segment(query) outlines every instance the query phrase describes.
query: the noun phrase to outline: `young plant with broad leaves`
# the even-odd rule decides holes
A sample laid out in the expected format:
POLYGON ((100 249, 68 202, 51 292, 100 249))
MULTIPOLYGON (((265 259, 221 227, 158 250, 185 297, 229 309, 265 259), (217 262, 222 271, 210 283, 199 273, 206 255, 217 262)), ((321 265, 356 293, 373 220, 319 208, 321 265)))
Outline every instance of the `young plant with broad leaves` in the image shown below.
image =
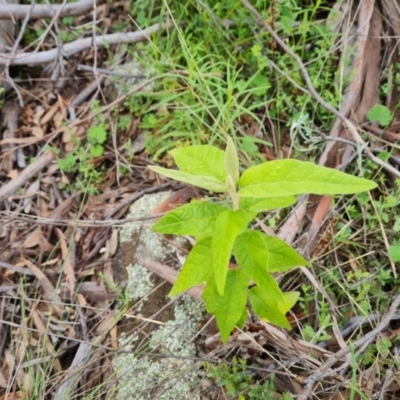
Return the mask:
POLYGON ((180 207, 166 214, 153 227, 154 231, 166 234, 193 236, 196 240, 170 293, 171 298, 190 288, 205 283, 203 298, 207 312, 215 315, 222 339, 226 341, 235 326, 242 328, 247 318, 247 298, 257 316, 278 326, 291 329, 285 315, 295 305, 299 292, 282 292, 272 274, 285 271, 309 264, 294 249, 282 240, 259 231, 248 229, 248 225, 259 213, 292 205, 296 202, 296 196, 310 193, 323 195, 350 194, 370 190, 377 186, 374 182, 310 163, 291 159, 271 161, 249 168, 240 175, 238 156, 232 139, 228 137, 226 151, 209 145, 199 145, 176 149, 170 152, 180 170, 175 170, 154 166, 148 168, 167 177, 205 189, 211 192, 226 194, 227 201, 224 205, 205 201, 197 201, 180 207), (233 268, 230 262, 232 252, 237 263, 233 268))

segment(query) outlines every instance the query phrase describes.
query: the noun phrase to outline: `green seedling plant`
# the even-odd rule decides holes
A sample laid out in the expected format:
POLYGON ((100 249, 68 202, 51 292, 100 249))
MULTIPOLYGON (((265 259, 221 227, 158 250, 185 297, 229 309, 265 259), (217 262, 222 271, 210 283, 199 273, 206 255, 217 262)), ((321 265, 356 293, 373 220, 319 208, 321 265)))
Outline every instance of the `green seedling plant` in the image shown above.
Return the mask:
POLYGON ((292 205, 296 202, 296 196, 310 193, 322 195, 349 194, 370 190, 377 186, 374 182, 310 163, 291 159, 270 161, 249 168, 240 175, 238 155, 233 140, 228 136, 225 151, 210 145, 197 145, 171 150, 171 154, 180 171, 150 165, 150 169, 167 177, 196 186, 225 196, 225 202, 196 201, 180 207, 166 214, 152 228, 157 233, 193 236, 196 240, 169 295, 173 297, 195 286, 205 283, 203 298, 207 312, 215 315, 222 339, 225 343, 235 326, 242 328, 248 318, 246 305, 249 300, 254 312, 261 318, 280 327, 290 329, 290 325, 285 315, 297 301, 299 292, 282 292, 272 274, 278 272, 282 273, 300 266, 307 266, 308 262, 289 245, 278 238, 259 231, 248 229, 248 225, 259 213, 292 205), (229 264, 233 253, 237 264, 229 264))
MULTIPOLYGON (((252 375, 247 373, 247 365, 245 359, 238 359, 234 357, 230 366, 224 363, 217 365, 213 365, 210 363, 206 363, 206 365, 208 370, 207 377, 215 379, 217 386, 225 388, 225 392, 229 399, 233 398, 240 400, 263 400, 272 399, 276 393, 274 382, 275 376, 272 374, 268 379, 263 382, 258 382, 252 383, 253 378, 252 375)), ((288 394, 281 397, 284 399, 291 399, 288 394)))

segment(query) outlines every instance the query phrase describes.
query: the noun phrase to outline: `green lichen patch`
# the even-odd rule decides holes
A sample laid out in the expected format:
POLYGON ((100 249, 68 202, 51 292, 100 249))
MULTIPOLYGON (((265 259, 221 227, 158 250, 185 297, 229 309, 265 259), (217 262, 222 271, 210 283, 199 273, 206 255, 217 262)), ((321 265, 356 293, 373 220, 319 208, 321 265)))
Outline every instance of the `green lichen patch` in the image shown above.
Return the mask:
POLYGON ((126 268, 128 274, 127 289, 127 294, 130 299, 136 301, 146 296, 152 289, 154 285, 151 280, 151 274, 148 269, 136 263, 135 265, 129 264, 126 268))
POLYGON ((139 337, 135 334, 120 336, 119 347, 125 352, 114 357, 113 365, 118 375, 118 398, 137 400, 141 399, 181 400, 201 398, 194 393, 199 381, 199 372, 196 363, 191 358, 196 356, 196 347, 193 340, 196 334, 196 328, 202 317, 202 312, 198 302, 185 295, 176 303, 174 313, 174 320, 169 321, 162 327, 154 332, 148 343, 147 353, 157 350, 158 353, 172 356, 159 358, 140 355, 140 351, 134 349, 139 337))
MULTIPOLYGON (((186 239, 180 237, 167 241, 163 236, 152 231, 151 224, 135 223, 127 223, 120 231, 120 242, 124 247, 129 249, 129 255, 124 259, 128 261, 126 269, 128 274, 127 279, 127 294, 130 299, 135 301, 146 296, 150 292, 153 287, 151 280, 151 275, 146 268, 142 266, 142 261, 150 259, 162 263, 169 259, 176 259, 177 246, 185 246, 186 239)), ((171 194, 171 190, 154 194, 146 195, 141 198, 131 206, 127 218, 138 218, 151 215, 151 211, 171 194)), ((170 266, 174 266, 169 263, 170 266)))
MULTIPOLYGON (((177 248, 174 243, 184 247, 184 238, 170 238, 167 242, 163 236, 155 233, 151 229, 151 224, 129 223, 120 230, 120 247, 128 249, 129 257, 124 256, 127 274, 127 297, 135 302, 134 312, 139 318, 142 314, 147 320, 155 320, 159 323, 142 328, 138 319, 126 333, 121 335, 118 340, 121 353, 114 357, 113 366, 118 376, 117 399, 144 400, 148 399, 177 400, 196 399, 195 390, 198 384, 200 375, 198 366, 193 360, 197 352, 195 339, 198 325, 203 315, 203 309, 200 303, 185 295, 163 310, 162 314, 151 317, 170 301, 166 296, 170 289, 163 290, 155 289, 154 281, 160 281, 141 264, 143 260, 150 259, 173 266, 177 248)), ((172 193, 163 192, 144 196, 131 206, 127 218, 136 218, 150 215, 152 210, 172 193)))

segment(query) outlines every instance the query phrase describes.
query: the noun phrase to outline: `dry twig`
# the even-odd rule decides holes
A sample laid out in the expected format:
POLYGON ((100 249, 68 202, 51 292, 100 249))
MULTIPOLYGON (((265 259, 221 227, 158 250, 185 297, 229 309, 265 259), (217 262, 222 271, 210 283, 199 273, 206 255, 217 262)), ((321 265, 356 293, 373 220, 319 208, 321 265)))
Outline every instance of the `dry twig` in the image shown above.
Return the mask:
MULTIPOLYGON (((65 44, 62 49, 64 55, 68 57, 78 52, 91 48, 94 44, 97 46, 112 45, 124 43, 135 43, 148 40, 149 36, 161 29, 165 29, 168 25, 159 24, 155 24, 150 27, 143 30, 134 32, 119 33, 97 36, 94 40, 92 37, 81 39, 65 44)), ((0 54, 0 65, 31 65, 48 63, 56 60, 59 54, 59 49, 55 48, 47 51, 37 52, 22 52, 17 54, 13 57, 7 54, 0 54)))
POLYGON ((0 202, 5 200, 14 193, 20 188, 30 179, 34 176, 40 171, 49 165, 55 158, 55 154, 51 151, 47 151, 47 152, 40 156, 36 161, 25 168, 17 178, 13 179, 2 187, 0 189, 0 202))
POLYGON ((17 20, 24 19, 28 14, 30 19, 53 18, 58 12, 61 17, 70 16, 77 16, 82 15, 89 11, 93 8, 93 4, 95 0, 80 0, 73 3, 69 3, 64 6, 59 4, 47 5, 34 5, 31 11, 31 5, 22 5, 14 4, 0 5, 0 19, 8 19, 17 20))

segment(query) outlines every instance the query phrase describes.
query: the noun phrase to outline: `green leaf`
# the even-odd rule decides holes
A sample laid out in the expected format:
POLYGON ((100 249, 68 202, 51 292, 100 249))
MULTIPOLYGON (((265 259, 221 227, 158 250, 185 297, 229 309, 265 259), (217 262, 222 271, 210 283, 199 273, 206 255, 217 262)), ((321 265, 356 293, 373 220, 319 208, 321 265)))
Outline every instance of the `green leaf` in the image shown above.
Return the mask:
MULTIPOLYGON (((235 241, 233 249, 238 264, 246 275, 256 283, 261 288, 268 293, 270 298, 282 303, 284 302, 284 296, 277 283, 273 277, 269 273, 267 268, 268 264, 269 253, 263 247, 263 243, 257 235, 241 234, 235 241), (257 246, 261 246, 260 251, 258 251, 259 247, 257 246)), ((245 233, 250 233, 254 231, 246 231, 245 233)))
POLYGON ((57 161, 58 164, 60 169, 63 171, 68 173, 73 171, 73 170, 77 163, 75 156, 76 155, 70 154, 72 153, 67 153, 65 157, 65 159, 62 159, 58 158, 57 161))
POLYGON ((106 141, 107 137, 107 132, 104 126, 105 125, 98 125, 91 127, 88 132, 88 139, 89 143, 94 144, 102 144, 106 141))
POLYGON ((288 207, 296 202, 296 196, 289 196, 287 197, 260 198, 244 197, 240 198, 240 208, 246 211, 260 212, 282 208, 288 207))
POLYGON ((256 96, 262 96, 266 94, 268 90, 271 86, 269 79, 265 76, 260 73, 259 73, 253 77, 251 83, 252 86, 255 87, 252 91, 256 96))
POLYGON ((203 239, 196 243, 189 254, 175 283, 168 297, 173 297, 183 292, 192 287, 203 283, 213 274, 212 265, 211 237, 203 239))
POLYGON ((96 157, 100 157, 104 153, 104 149, 102 145, 100 144, 95 144, 97 145, 92 145, 90 148, 90 152, 92 156, 96 157))
POLYGON ((389 246, 389 254, 393 261, 394 262, 400 262, 400 244, 394 244, 389 246))
POLYGON ((262 45, 259 43, 257 43, 252 46, 251 51, 252 55, 257 58, 258 57, 262 54, 262 45))
POLYGON ((203 291, 202 297, 206 309, 209 314, 213 314, 215 313, 216 305, 216 297, 220 295, 218 293, 217 291, 214 277, 213 276, 208 279, 203 291))
POLYGON ((290 246, 285 242, 278 238, 270 236, 258 231, 247 230, 237 237, 234 243, 233 250, 238 263, 250 273, 253 269, 263 270, 270 273, 277 272, 284 272, 298 266, 308 265, 308 262, 302 257, 290 246))
POLYGON ((148 168, 167 177, 199 187, 214 192, 221 193, 226 192, 226 183, 210 176, 192 175, 186 172, 169 169, 164 168, 156 166, 148 166, 148 168))
POLYGON ((224 162, 225 155, 223 151, 211 145, 196 145, 194 146, 171 150, 170 153, 173 157, 177 165, 181 171, 194 175, 201 176, 209 176, 225 183, 226 177, 224 162))
POLYGON ((226 342, 231 332, 238 323, 242 322, 244 311, 246 306, 248 279, 239 269, 232 269, 228 271, 226 278, 226 285, 224 294, 221 296, 213 280, 211 278, 207 283, 203 295, 203 299, 208 312, 215 314, 216 319, 221 335, 222 342, 226 342))
POLYGON ((227 145, 225 153, 225 170, 226 176, 231 176, 236 185, 239 179, 239 163, 236 149, 233 140, 228 135, 227 140, 227 145))
POLYGON ((184 235, 188 235, 196 237, 203 237, 211 236, 218 215, 227 210, 227 209, 219 205, 205 202, 194 202, 183 206, 182 206, 164 215, 158 222, 153 225, 153 231, 166 234, 184 235))
POLYGON ((310 193, 323 195, 348 194, 371 190, 377 186, 374 182, 361 178, 355 177, 337 170, 319 166, 309 162, 305 162, 289 159, 272 161, 250 168, 243 173, 239 181, 239 195, 246 197, 250 196, 260 198, 283 197, 310 193))
POLYGON ((264 270, 253 269, 251 275, 247 272, 250 272, 243 267, 243 272, 245 272, 247 276, 251 279, 256 283, 258 287, 268 294, 268 299, 273 300, 279 303, 284 303, 285 299, 283 294, 276 281, 273 276, 264 270))
POLYGON ((273 324, 284 328, 291 329, 291 327, 287 319, 278 306, 278 302, 274 299, 269 298, 265 292, 262 288, 256 286, 252 288, 249 292, 249 298, 253 309, 256 314, 261 318, 267 320, 273 324))
POLYGON ((284 297, 284 302, 277 305, 282 313, 285 314, 290 310, 293 308, 293 307, 297 302, 300 295, 300 292, 294 291, 290 292, 287 292, 283 293, 284 297))
POLYGON ((241 317, 237 323, 236 322, 236 327, 240 328, 238 329, 243 329, 244 326, 247 320, 248 316, 248 312, 246 306, 243 311, 243 313, 241 317))
POLYGON ((216 284, 219 293, 223 296, 228 266, 234 241, 237 236, 246 229, 248 222, 249 215, 241 210, 233 211, 229 210, 221 213, 217 218, 212 238, 212 246, 213 266, 216 284))
POLYGON ((382 105, 374 105, 370 110, 367 117, 370 122, 379 121, 379 124, 384 127, 388 126, 391 122, 393 117, 391 112, 386 106, 382 105))

